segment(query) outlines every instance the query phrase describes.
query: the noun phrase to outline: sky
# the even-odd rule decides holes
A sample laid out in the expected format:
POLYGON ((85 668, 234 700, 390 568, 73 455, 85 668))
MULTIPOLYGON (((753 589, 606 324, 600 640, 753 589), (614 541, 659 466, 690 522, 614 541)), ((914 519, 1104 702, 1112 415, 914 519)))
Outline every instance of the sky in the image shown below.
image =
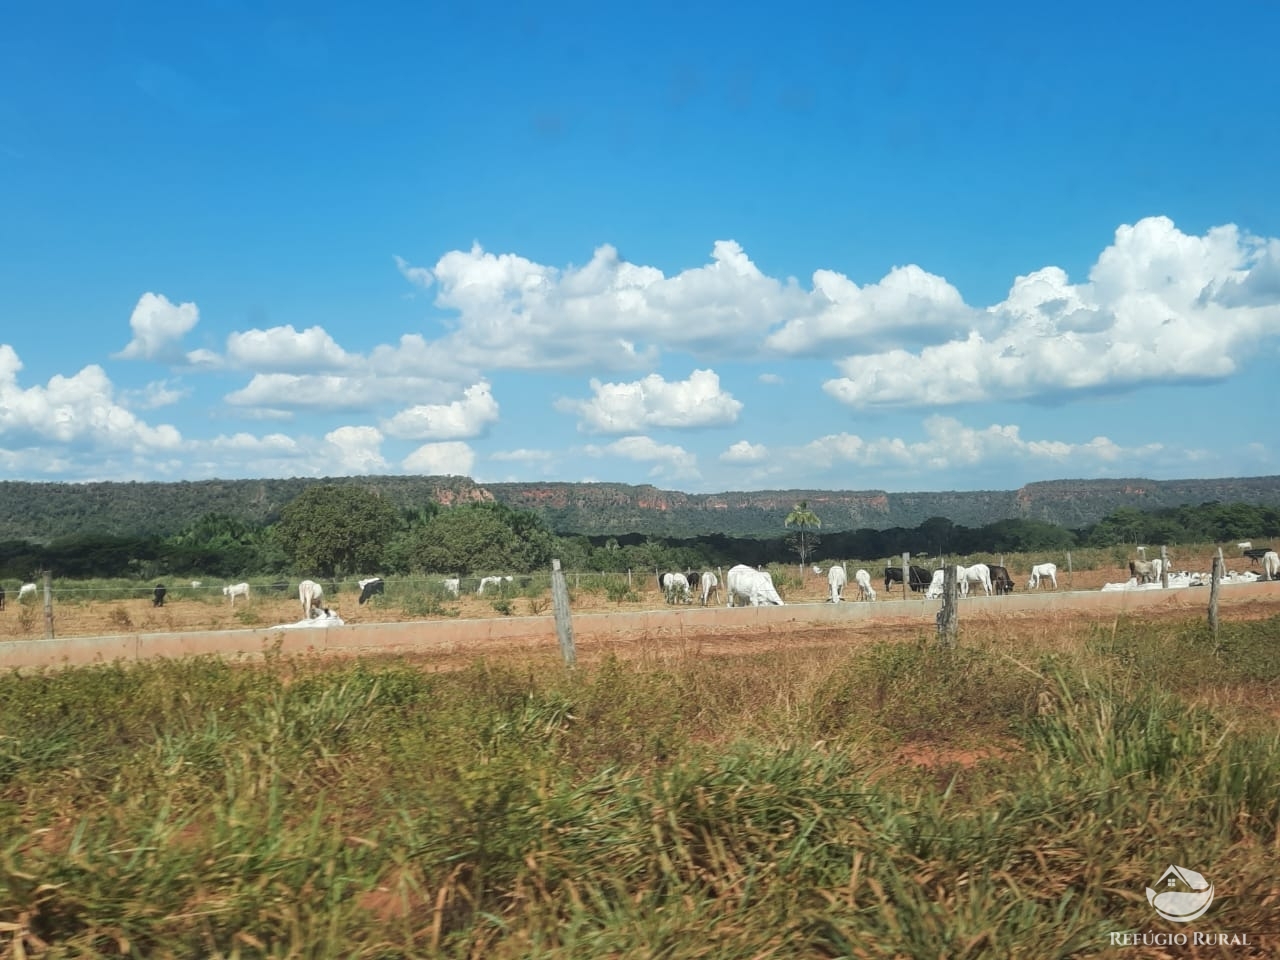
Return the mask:
POLYGON ((762 489, 1000 490, 1060 478, 1253 476, 1280 473, 1275 383, 1280 356, 1280 74, 1274 67, 1280 8, 1269 0, 1029 8, 1025 3, 539 3, 17 2, 0 26, 0 480, 66 481, 456 474, 484 482, 615 481, 697 493, 762 489))

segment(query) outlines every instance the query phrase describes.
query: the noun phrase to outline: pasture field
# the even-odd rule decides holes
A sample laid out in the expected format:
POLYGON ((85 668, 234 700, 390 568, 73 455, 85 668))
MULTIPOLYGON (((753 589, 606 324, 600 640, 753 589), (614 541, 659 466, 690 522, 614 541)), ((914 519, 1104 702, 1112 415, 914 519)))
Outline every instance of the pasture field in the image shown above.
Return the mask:
MULTIPOLYGON (((168 592, 164 607, 152 606, 152 583, 121 580, 75 581, 53 579, 54 633, 59 637, 236 629, 297 622, 302 616, 296 588, 300 578, 292 577, 287 591, 272 591, 266 582, 254 583, 250 601, 237 600, 233 607, 221 592, 222 582, 206 580, 196 589, 186 581, 165 580, 168 592)), ((499 592, 475 595, 475 578, 457 599, 442 590, 439 578, 387 579, 387 593, 360 607, 354 582, 325 583, 325 603, 349 623, 404 622, 419 620, 539 615, 550 611, 549 574, 534 575, 526 588, 509 585, 499 592)), ((1012 554, 948 558, 963 563, 1005 561, 1015 580, 1015 593, 1024 593, 1030 565, 1048 560, 1059 565, 1059 590, 1099 590, 1104 583, 1128 580, 1127 562, 1130 555, 1124 548, 1074 550, 1072 571, 1068 574, 1066 556, 1012 554)), ((568 573, 573 611, 584 613, 635 612, 666 607, 653 574, 635 571, 629 582, 626 574, 568 573)), ((20 604, 15 600, 16 584, 8 582, 8 608, 0 613, 0 641, 44 637, 43 600, 20 604)), ((786 602, 820 602, 828 596, 827 578, 793 564, 770 567, 780 592, 786 602)), ((902 600, 901 584, 888 593, 882 590, 884 562, 848 561, 850 582, 845 591, 846 600, 858 597, 852 574, 861 566, 870 572, 880 603, 902 600)), ((1208 571, 1216 548, 1211 544, 1171 549, 1171 565, 1178 570, 1208 571)), ((1259 570, 1242 557, 1227 557, 1229 570, 1259 570)))
POLYGON ((578 670, 565 671, 553 650, 474 658, 378 657, 341 661, 271 656, 263 664, 162 660, 0 677, 0 956, 612 958, 885 957, 1262 957, 1280 955, 1280 621, 1274 603, 1227 607, 1216 648, 1201 617, 1155 610, 1145 619, 1032 618, 964 625, 956 650, 941 650, 915 626, 809 630, 804 635, 599 644, 583 651, 578 670), (1210 911, 1189 925, 1160 920, 1143 894, 1172 863, 1203 873, 1216 887, 1210 911), (1234 946, 1115 946, 1118 934, 1235 936, 1234 946))

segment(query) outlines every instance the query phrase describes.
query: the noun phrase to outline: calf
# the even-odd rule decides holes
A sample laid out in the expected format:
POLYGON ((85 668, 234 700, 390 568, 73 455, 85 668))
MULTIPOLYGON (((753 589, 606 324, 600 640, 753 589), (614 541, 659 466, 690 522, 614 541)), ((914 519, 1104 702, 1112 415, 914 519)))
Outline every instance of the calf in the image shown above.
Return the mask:
POLYGON ((384 591, 385 585, 383 579, 379 577, 374 577, 357 581, 361 591, 357 604, 363 605, 374 596, 384 595, 384 591))
POLYGON ((167 590, 163 584, 155 586, 153 593, 153 607, 164 607, 167 590))
POLYGON ((865 569, 858 569, 855 574, 855 581, 859 588, 860 592, 860 599, 864 601, 876 601, 876 593, 872 587, 870 575, 865 569))
POLYGON ((1129 563, 1129 571, 1132 577, 1140 583, 1153 582, 1158 578, 1155 566, 1153 562, 1139 560, 1135 561, 1131 560, 1129 563))

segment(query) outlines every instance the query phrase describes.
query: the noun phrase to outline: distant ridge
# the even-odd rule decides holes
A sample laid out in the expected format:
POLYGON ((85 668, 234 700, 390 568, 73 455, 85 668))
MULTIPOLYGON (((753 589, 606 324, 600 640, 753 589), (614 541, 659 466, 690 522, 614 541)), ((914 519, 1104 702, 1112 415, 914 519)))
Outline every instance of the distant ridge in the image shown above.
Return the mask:
POLYGON ((319 483, 354 484, 381 492, 401 509, 433 500, 446 504, 493 501, 540 513, 559 534, 606 535, 632 533, 676 537, 719 533, 734 536, 778 537, 787 514, 798 500, 806 500, 827 532, 914 526, 937 515, 963 526, 978 527, 1004 519, 1034 519, 1070 528, 1089 526, 1121 506, 1145 511, 1215 501, 1280 507, 1280 476, 1156 481, 1142 478, 1044 481, 1011 490, 891 493, 881 490, 777 490, 691 494, 644 485, 612 483, 477 483, 466 477, 372 476, 364 477, 147 482, 47 483, 0 481, 0 540, 47 540, 72 534, 167 535, 183 529, 205 513, 225 514, 256 525, 274 521, 283 507, 307 487, 319 483))

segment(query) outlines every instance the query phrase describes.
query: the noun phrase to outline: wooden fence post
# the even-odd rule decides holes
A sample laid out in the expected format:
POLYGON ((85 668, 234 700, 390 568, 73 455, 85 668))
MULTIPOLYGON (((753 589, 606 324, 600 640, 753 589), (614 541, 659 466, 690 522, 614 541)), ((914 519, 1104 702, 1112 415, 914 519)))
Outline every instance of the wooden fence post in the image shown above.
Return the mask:
POLYGON ((1221 557, 1214 557, 1212 561, 1210 589, 1209 594, 1208 622, 1213 635, 1216 653, 1218 646, 1219 623, 1218 612, 1218 607, 1220 583, 1223 571, 1223 562, 1221 557))
POLYGON ((569 668, 576 665, 576 655, 566 582, 559 559, 552 559, 552 588, 553 610, 559 644, 563 659, 569 668))
POLYGON ((45 634, 46 639, 54 639, 54 632, 51 586, 51 572, 46 569, 43 573, 45 634))
POLYGON ((1163 544, 1160 548, 1161 556, 1161 585, 1163 589, 1168 589, 1168 569, 1169 563, 1167 551, 1167 547, 1163 544))
POLYGON ((1073 590, 1073 572, 1071 551, 1069 549, 1066 553, 1068 572, 1068 578, 1069 590, 1073 590))
POLYGON ((904 602, 907 598, 907 593, 910 577, 910 570, 909 563, 910 555, 907 551, 902 554, 902 579, 904 598, 904 602))
POLYGON ((958 581, 956 565, 952 563, 944 566, 944 584, 942 605, 936 617, 938 641, 945 647, 955 647, 958 627, 958 581))
POLYGON ((629 566, 627 569, 627 575, 628 591, 631 591, 633 589, 632 576, 632 571, 629 566))

